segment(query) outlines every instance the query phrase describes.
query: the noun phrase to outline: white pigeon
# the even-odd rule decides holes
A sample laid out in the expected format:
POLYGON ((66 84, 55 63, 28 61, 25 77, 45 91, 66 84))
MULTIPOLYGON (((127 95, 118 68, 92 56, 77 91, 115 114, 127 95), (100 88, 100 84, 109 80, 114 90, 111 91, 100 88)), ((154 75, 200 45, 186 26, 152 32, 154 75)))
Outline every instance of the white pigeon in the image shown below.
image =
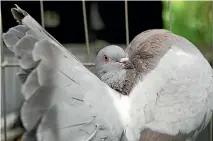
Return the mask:
POLYGON ((19 59, 19 64, 22 69, 18 75, 21 79, 23 83, 22 88, 22 92, 25 98, 25 102, 21 110, 21 118, 24 126, 27 131, 23 137, 23 141, 134 141, 194 141, 198 135, 208 124, 212 116, 213 104, 213 76, 212 69, 207 61, 194 45, 185 39, 166 30, 148 30, 136 36, 127 48, 125 52, 118 46, 109 46, 101 50, 98 54, 96 61, 96 67, 100 79, 88 70, 68 51, 56 40, 49 34, 25 11, 18 7, 12 9, 13 16, 21 25, 10 28, 8 32, 3 34, 3 39, 6 45, 15 55, 19 59))

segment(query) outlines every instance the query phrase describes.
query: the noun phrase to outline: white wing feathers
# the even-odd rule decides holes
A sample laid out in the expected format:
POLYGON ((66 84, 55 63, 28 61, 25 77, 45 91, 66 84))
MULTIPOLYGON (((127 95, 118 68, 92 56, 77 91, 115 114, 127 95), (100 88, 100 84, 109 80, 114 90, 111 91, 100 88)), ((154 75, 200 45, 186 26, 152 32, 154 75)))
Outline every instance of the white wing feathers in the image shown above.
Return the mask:
POLYGON ((22 19, 22 24, 13 28, 3 35, 4 42, 17 57, 19 60, 19 64, 22 69, 21 74, 28 76, 22 87, 22 92, 26 100, 21 110, 21 118, 24 126, 28 132, 24 135, 23 139, 27 140, 50 141, 64 141, 68 140, 75 141, 89 140, 90 138, 99 141, 103 138, 110 141, 115 140, 120 140, 123 130, 123 126, 121 122, 119 113, 115 106, 120 97, 118 93, 113 90, 100 80, 82 65, 79 61, 75 59, 73 55, 46 34, 41 26, 31 17, 28 15, 22 19))

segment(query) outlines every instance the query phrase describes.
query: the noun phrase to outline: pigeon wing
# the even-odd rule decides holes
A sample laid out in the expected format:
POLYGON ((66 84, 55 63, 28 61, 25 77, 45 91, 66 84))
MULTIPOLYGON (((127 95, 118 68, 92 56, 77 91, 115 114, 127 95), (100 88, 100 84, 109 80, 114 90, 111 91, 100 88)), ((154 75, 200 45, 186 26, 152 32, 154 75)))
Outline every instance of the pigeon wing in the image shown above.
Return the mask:
POLYGON ((25 100, 21 110, 21 118, 24 126, 27 132, 23 137, 24 140, 50 141, 64 141, 69 140, 76 141, 89 140, 93 139, 98 141, 103 140, 120 140, 123 130, 123 126, 119 106, 119 102, 123 99, 117 92, 113 90, 100 80, 80 63, 72 53, 67 50, 35 21, 29 14, 17 6, 18 7, 12 9, 13 16, 21 25, 10 28, 8 32, 3 34, 3 40, 6 45, 15 55, 18 59, 21 71, 18 75, 21 79, 23 83, 22 90, 25 100))

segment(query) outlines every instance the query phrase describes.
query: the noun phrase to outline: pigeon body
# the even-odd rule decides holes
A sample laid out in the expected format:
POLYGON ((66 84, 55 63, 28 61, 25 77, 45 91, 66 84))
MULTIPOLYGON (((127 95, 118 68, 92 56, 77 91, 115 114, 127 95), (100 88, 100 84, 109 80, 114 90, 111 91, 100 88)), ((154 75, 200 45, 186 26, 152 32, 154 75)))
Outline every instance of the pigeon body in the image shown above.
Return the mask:
POLYGON ((24 127, 27 131, 23 137, 23 141, 61 141, 65 140, 80 141, 166 141, 194 141, 199 133, 206 127, 211 118, 213 107, 213 82, 212 69, 207 61, 194 45, 185 39, 166 30, 151 30, 143 32, 134 38, 125 51, 116 46, 111 46, 100 51, 96 60, 96 66, 99 78, 94 75, 81 64, 72 53, 67 50, 55 39, 42 28, 28 13, 17 7, 12 10, 15 19, 22 24, 11 28, 8 32, 3 34, 3 39, 6 45, 15 55, 19 61, 21 71, 18 75, 23 83, 22 90, 25 100, 21 110, 21 119, 24 127))
MULTIPOLYGON (((127 48, 126 51, 128 53, 129 59, 135 68, 137 73, 135 78, 136 84, 132 89, 130 94, 143 93, 140 98, 136 96, 135 107, 142 103, 141 99, 146 99, 144 103, 144 109, 138 110, 139 113, 143 111, 147 120, 143 121, 148 124, 144 125, 145 130, 141 134, 142 141, 151 140, 157 140, 194 141, 198 135, 208 124, 211 118, 213 106, 212 102, 213 100, 213 80, 212 69, 208 62, 194 45, 184 38, 165 30, 150 30, 137 35, 127 48), (147 103, 150 107, 147 109, 147 103)), ((139 115, 135 110, 135 115, 140 119, 139 115)), ((134 129, 135 127, 140 123, 135 123, 134 129)))
MULTIPOLYGON (((141 134, 141 140, 144 141, 148 140, 154 141, 159 140, 184 141, 188 140, 192 141, 196 139, 197 135, 206 127, 211 117, 212 110, 213 106, 212 101, 212 91, 213 85, 212 76, 212 69, 207 61, 196 47, 184 38, 162 29, 156 29, 154 30, 150 30, 143 32, 134 38, 125 51, 127 59, 133 68, 129 69, 122 68, 119 73, 112 70, 107 72, 112 75, 110 77, 106 75, 107 79, 102 77, 99 78, 106 83, 112 88, 116 90, 118 84, 123 84, 127 81, 131 85, 124 85, 129 90, 127 95, 136 95, 140 93, 141 98, 136 96, 135 107, 139 105, 144 105, 142 109, 134 112, 132 111, 139 121, 141 117, 137 112, 145 114, 148 121, 144 121, 146 123, 141 123, 135 122, 133 128, 145 124, 145 130, 141 134), (112 80, 116 79, 120 75, 123 77, 114 84, 112 80), (151 122, 148 120, 156 120, 155 122, 151 122), (195 118, 194 114, 199 116, 195 118), (195 119, 190 118, 192 115, 195 119), (147 104, 149 108, 146 110, 147 104), (193 112, 197 110, 196 114, 193 112), (193 123, 198 122, 197 125, 193 123), (126 76, 130 73, 129 77, 126 76), (152 104, 153 108, 150 107, 152 104)), ((101 52, 103 52, 109 56, 113 56, 108 52, 104 52, 104 48, 101 52)), ((112 49, 114 54, 122 50, 112 49)), ((123 90, 119 92, 123 94, 123 90)), ((98 56, 97 59, 101 59, 98 56)))

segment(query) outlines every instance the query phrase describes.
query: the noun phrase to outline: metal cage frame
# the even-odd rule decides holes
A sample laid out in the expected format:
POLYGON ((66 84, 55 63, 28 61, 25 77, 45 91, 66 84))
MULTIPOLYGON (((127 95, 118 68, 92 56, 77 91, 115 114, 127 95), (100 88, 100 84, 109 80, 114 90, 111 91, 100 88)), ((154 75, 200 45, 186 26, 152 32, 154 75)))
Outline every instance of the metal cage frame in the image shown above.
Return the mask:
MULTIPOLYGON (((3 43, 2 38, 0 39, 1 43, 0 49, 1 57, 1 71, 0 75, 1 81, 1 93, 3 101, 3 114, 4 134, 4 140, 7 141, 7 127, 4 125, 7 125, 6 112, 6 103, 5 84, 5 68, 8 67, 19 67, 19 65, 17 64, 10 64, 6 61, 4 60, 3 43)), ((84 26, 85 36, 86 46, 88 58, 88 63, 83 63, 83 65, 88 66, 92 66, 96 65, 92 62, 91 63, 90 45, 89 40, 87 18, 86 8, 86 4, 85 0, 82 0, 82 6, 83 16, 84 26)), ((126 46, 128 46, 129 42, 129 31, 128 12, 128 1, 126 0, 124 0, 125 14, 125 21, 126 39, 126 46)), ((172 31, 172 9, 171 0, 167 0, 168 4, 169 14, 169 30, 172 31)), ((41 24, 45 29, 44 18, 44 11, 43 0, 40 0, 40 4, 41 20, 41 24)), ((209 136, 210 140, 208 141, 213 141, 213 135, 212 137, 213 127, 213 120, 210 121, 209 129, 210 133, 209 136)), ((212 28, 212 56, 213 54, 213 26, 212 28)), ((213 0, 212 2, 212 21, 213 19, 213 0)), ((2 13, 0 10, 1 22, 2 24, 2 13)), ((3 28, 1 23, 1 33, 2 35, 3 28)), ((213 65, 213 57, 212 59, 212 67, 213 65)))

